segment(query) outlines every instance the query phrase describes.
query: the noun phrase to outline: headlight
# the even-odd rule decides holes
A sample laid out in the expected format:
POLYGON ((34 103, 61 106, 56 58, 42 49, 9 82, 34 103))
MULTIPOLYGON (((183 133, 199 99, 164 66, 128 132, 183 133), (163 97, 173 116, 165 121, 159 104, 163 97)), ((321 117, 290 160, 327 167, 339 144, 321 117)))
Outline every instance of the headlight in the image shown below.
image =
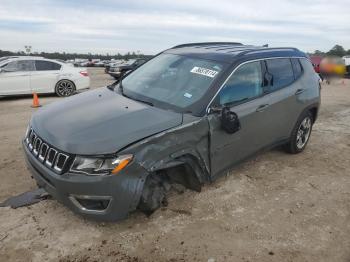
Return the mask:
POLYGON ((110 158, 86 157, 76 156, 76 157, 70 169, 73 173, 80 173, 88 175, 103 175, 116 174, 127 166, 131 162, 133 155, 130 154, 126 155, 122 155, 114 158, 110 158))

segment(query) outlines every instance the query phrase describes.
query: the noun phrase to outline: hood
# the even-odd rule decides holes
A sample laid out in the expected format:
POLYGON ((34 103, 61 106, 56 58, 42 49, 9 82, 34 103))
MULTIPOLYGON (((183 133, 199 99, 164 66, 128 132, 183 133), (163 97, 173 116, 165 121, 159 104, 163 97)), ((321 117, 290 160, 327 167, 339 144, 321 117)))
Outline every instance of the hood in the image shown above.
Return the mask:
POLYGON ((48 105, 39 110, 33 117, 31 121, 31 126, 42 139, 56 148, 68 153, 84 155, 108 154, 114 153, 118 151, 129 144, 149 136, 179 125, 182 123, 182 114, 164 110, 154 107, 132 100, 106 88, 100 88, 95 90, 82 93, 48 105))

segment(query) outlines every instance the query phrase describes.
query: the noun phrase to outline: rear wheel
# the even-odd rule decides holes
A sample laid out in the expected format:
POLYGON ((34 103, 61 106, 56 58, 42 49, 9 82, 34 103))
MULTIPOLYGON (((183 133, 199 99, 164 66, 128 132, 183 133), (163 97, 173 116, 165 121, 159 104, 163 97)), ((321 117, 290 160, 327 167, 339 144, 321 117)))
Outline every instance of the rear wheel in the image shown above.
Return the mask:
POLYGON ((55 91, 58 96, 62 97, 66 97, 71 95, 75 93, 76 89, 76 88, 73 82, 69 80, 60 80, 56 85, 55 91))
POLYGON ((301 116, 293 130, 290 140, 290 141, 286 146, 286 148, 289 153, 296 154, 302 152, 305 148, 309 140, 311 134, 313 122, 313 118, 311 112, 308 111, 301 116))

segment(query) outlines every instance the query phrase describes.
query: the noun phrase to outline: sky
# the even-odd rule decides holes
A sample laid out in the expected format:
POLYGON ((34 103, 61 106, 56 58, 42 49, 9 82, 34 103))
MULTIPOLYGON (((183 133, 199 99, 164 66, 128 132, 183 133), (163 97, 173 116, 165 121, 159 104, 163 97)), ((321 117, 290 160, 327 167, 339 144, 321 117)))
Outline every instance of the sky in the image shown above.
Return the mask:
POLYGON ((14 51, 24 50, 24 45, 32 45, 32 51, 61 52, 72 52, 110 54, 125 53, 129 51, 139 51, 144 54, 154 54, 178 44, 191 42, 224 41, 240 42, 244 44, 279 46, 292 46, 308 52, 316 50, 328 51, 336 44, 340 44, 346 49, 350 49, 350 0, 201 0, 113 0, 8 0, 0 0, 0 49, 14 51))

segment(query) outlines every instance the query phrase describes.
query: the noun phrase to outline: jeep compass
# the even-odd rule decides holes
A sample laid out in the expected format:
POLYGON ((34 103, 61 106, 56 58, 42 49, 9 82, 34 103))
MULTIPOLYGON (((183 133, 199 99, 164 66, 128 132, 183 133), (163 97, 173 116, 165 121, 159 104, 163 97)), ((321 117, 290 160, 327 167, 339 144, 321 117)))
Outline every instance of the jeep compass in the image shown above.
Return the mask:
POLYGON ((306 54, 294 48, 271 48, 231 43, 216 42, 179 45, 164 51, 131 72, 121 77, 118 82, 104 88, 100 88, 71 97, 44 107, 33 115, 23 142, 23 146, 28 166, 38 185, 75 212, 96 220, 113 221, 124 219, 133 211, 138 209, 150 213, 164 204, 168 192, 177 185, 200 192, 202 184, 211 182, 229 170, 236 164, 261 151, 281 144, 292 154, 303 152, 307 144, 320 106, 320 87, 318 78, 306 54))

